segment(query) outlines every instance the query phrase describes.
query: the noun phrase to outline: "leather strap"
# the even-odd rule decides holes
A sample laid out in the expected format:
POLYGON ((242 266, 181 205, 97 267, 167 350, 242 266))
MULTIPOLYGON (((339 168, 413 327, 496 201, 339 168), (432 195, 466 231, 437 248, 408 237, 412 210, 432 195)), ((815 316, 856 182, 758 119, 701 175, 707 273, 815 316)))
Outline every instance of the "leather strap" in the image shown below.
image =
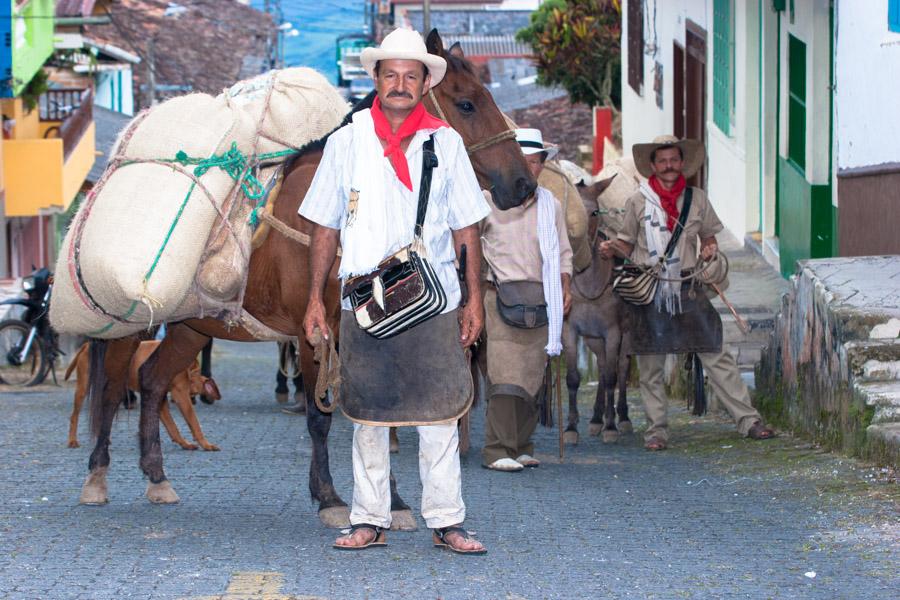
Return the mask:
POLYGON ((667 261, 675 249, 684 227, 692 202, 692 195, 693 188, 689 186, 686 188, 683 206, 678 218, 676 230, 672 235, 666 248, 664 256, 667 261))
POLYGON ((432 133, 423 145, 422 171, 414 235, 417 239, 422 237, 423 226, 429 198, 433 170, 438 164, 438 160, 434 148, 434 136, 432 133))

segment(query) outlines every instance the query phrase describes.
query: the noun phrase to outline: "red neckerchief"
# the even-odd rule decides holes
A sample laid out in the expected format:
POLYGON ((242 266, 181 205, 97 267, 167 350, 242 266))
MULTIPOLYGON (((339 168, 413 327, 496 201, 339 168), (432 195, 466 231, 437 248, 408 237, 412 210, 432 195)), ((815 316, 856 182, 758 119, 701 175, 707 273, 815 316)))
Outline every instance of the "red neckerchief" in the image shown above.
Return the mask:
POLYGON ((427 113, 421 102, 416 106, 399 127, 396 133, 393 133, 390 125, 381 108, 380 98, 376 97, 371 110, 376 136, 388 144, 383 153, 390 161, 398 178, 411 192, 413 188, 406 157, 401 148, 401 141, 423 129, 435 129, 448 126, 447 123, 427 113))
POLYGON ((669 231, 674 233, 674 229, 679 215, 679 211, 677 207, 677 200, 686 187, 686 181, 684 176, 680 175, 678 179, 670 190, 665 189, 655 175, 649 177, 649 184, 651 188, 659 197, 662 205, 667 215, 667 226, 669 231))

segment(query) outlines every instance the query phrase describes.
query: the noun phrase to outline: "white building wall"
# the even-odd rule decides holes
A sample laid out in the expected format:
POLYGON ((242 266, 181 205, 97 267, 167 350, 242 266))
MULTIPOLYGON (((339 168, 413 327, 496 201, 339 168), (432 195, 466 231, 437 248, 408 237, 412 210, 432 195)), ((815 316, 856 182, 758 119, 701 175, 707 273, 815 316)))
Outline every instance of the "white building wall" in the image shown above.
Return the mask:
POLYGON ((836 161, 838 169, 849 169, 900 161, 900 105, 900 34, 888 31, 887 14, 887 0, 868 0, 864 4, 854 0, 837 0, 835 9, 836 19, 835 75, 836 83, 835 113, 836 161))
POLYGON ((101 106, 110 110, 130 116, 134 115, 134 96, 132 70, 129 66, 120 70, 113 70, 103 71, 97 74, 95 92, 95 105, 101 106))
MULTIPOLYGON (((712 120, 713 92, 712 80, 713 50, 712 26, 713 0, 646 0, 644 36, 645 41, 644 78, 643 94, 639 95, 628 85, 627 68, 628 63, 627 22, 623 23, 622 63, 623 143, 624 151, 628 153, 633 144, 651 140, 658 135, 672 132, 674 128, 673 101, 673 41, 685 45, 685 23, 689 19, 707 31, 707 62, 706 141, 708 157, 707 186, 713 206, 726 227, 741 241, 746 232, 758 229, 760 220, 759 185, 759 141, 758 6, 754 0, 735 0, 735 115, 729 135, 722 133, 712 120), (657 107, 653 83, 656 60, 663 64, 663 110, 657 107)), ((628 15, 627 6, 623 6, 624 21, 628 15)))

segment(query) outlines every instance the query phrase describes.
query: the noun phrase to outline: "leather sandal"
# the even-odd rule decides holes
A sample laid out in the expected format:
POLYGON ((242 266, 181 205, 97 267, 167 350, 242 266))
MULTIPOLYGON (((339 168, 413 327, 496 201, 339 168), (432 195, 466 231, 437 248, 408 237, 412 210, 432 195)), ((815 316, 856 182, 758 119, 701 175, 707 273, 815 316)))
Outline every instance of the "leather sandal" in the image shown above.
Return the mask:
POLYGON ((372 547, 385 547, 387 546, 384 528, 368 523, 353 524, 343 537, 348 538, 352 537, 355 532, 361 529, 367 529, 371 530, 375 533, 375 537, 370 542, 357 546, 350 546, 333 544, 333 548, 341 550, 356 551, 372 547))
POLYGON ((774 430, 764 425, 760 421, 756 421, 749 430, 747 436, 748 437, 755 440, 764 440, 776 437, 774 430))
POLYGON ((474 539, 464 528, 457 526, 450 526, 448 527, 433 529, 433 542, 435 547, 440 548, 445 548, 459 554, 482 555, 488 553, 485 548, 478 550, 464 550, 455 547, 446 540, 446 536, 451 533, 459 533, 466 541, 474 539))

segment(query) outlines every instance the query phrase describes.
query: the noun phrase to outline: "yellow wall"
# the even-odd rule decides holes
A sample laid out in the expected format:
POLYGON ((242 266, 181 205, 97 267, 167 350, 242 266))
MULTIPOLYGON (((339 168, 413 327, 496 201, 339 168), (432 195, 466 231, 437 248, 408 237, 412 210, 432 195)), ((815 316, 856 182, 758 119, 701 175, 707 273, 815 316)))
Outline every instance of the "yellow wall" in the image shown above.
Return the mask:
POLYGON ((52 205, 63 206, 63 144, 61 139, 34 139, 30 140, 3 140, 3 174, 6 187, 6 213, 8 217, 37 215, 40 208, 52 205))
POLYGON ((25 112, 22 100, 19 98, 11 98, 9 99, 3 99, 0 105, 3 115, 9 119, 15 119, 15 126, 12 133, 12 138, 18 140, 40 138, 43 133, 39 119, 39 110, 36 108, 30 112, 25 112))
POLYGON ((92 122, 82 136, 76 147, 71 152, 63 167, 62 210, 66 210, 74 199, 93 165, 96 157, 95 148, 95 123, 92 122))

